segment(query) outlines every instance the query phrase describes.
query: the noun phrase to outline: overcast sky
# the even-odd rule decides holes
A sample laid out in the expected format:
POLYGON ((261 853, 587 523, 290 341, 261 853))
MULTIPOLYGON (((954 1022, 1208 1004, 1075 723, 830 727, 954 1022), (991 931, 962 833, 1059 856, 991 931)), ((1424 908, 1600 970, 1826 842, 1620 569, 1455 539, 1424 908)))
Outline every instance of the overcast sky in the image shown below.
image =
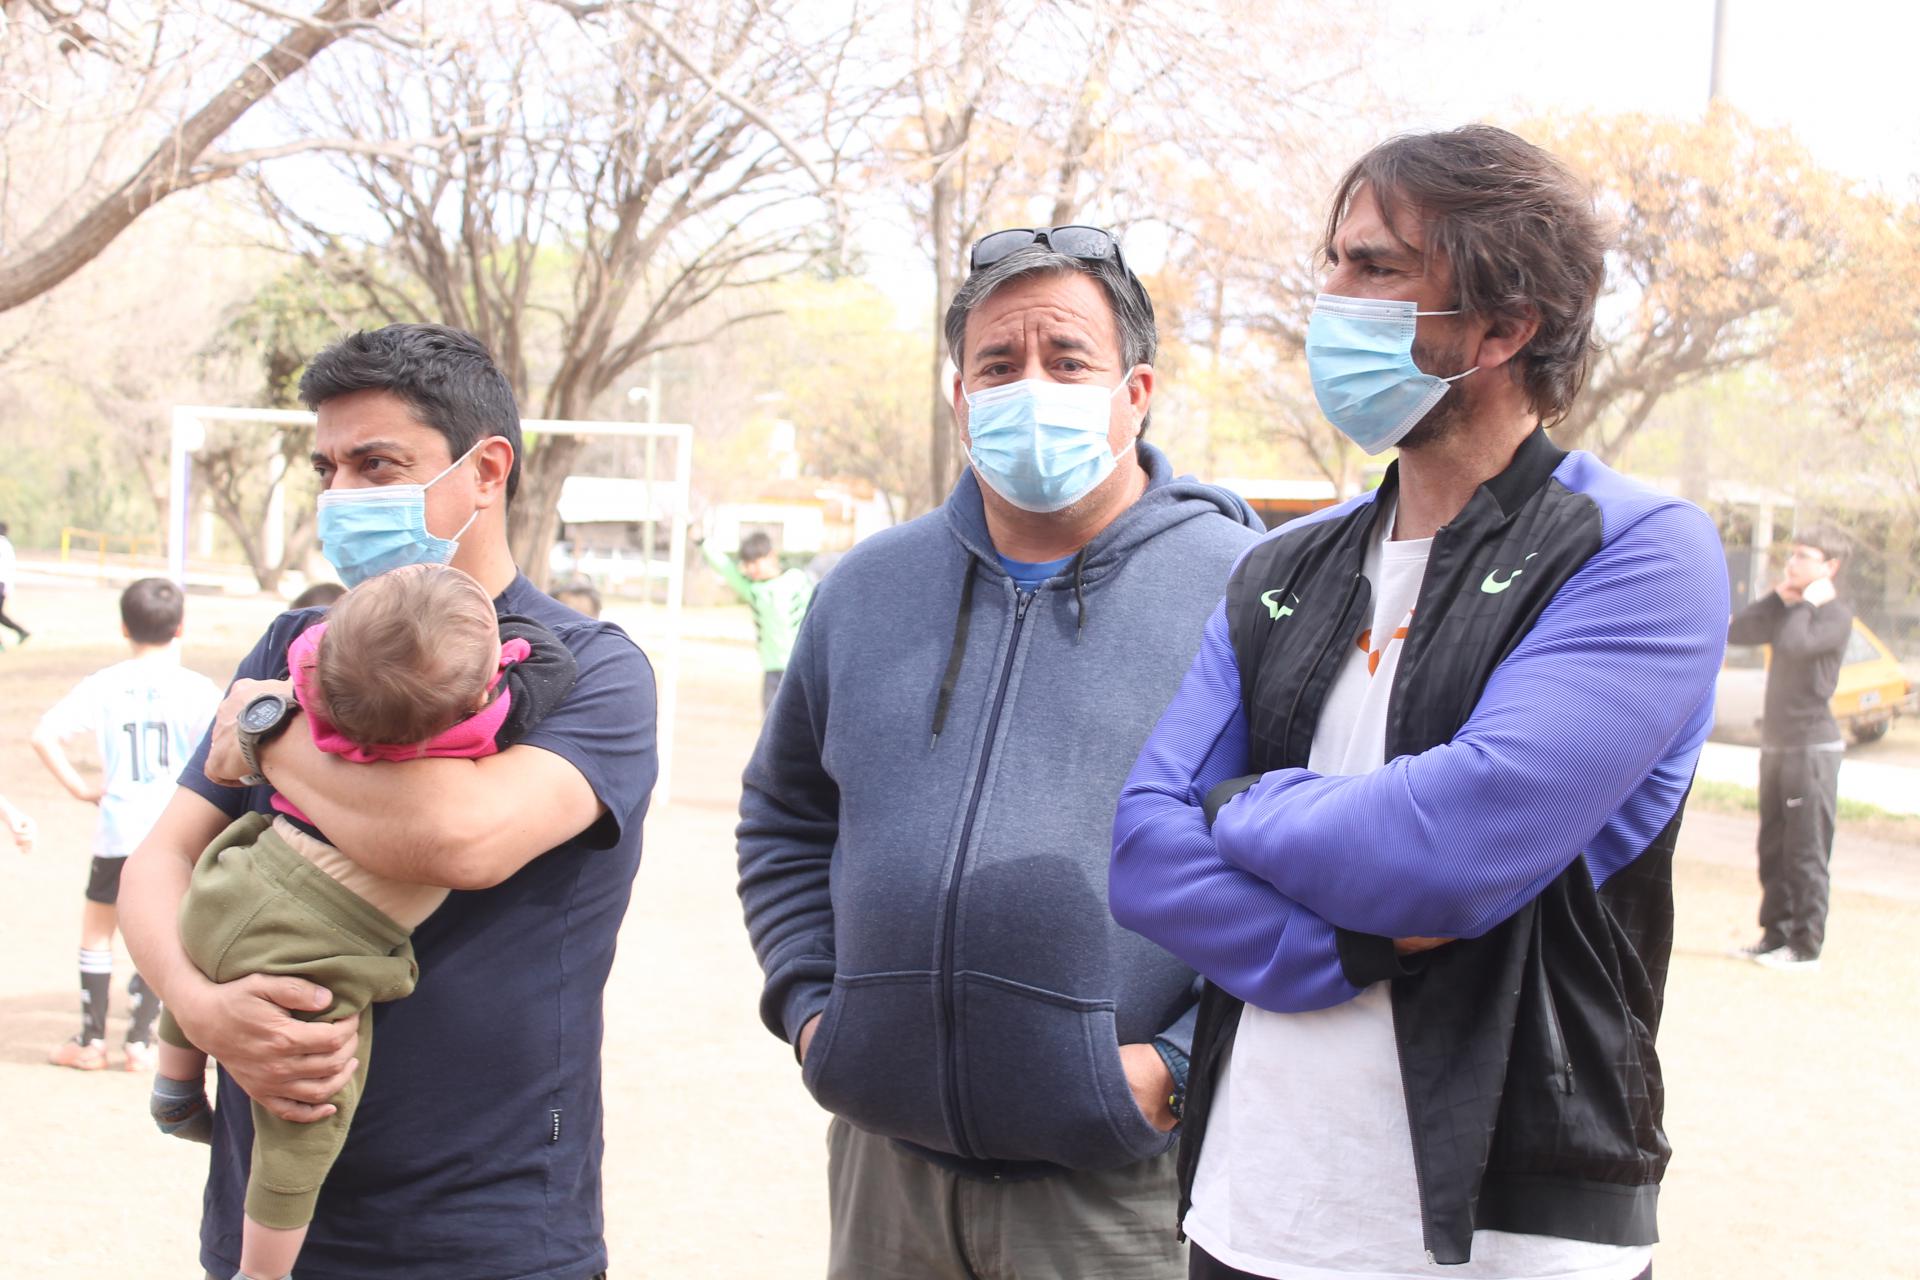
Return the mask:
MULTIPOLYGON (((1608 0, 1604 3, 1570 3, 1557 0, 1453 0, 1445 6, 1389 0, 1388 13, 1405 16, 1407 37, 1380 52, 1406 72, 1394 88, 1425 115, 1418 123, 1439 127, 1482 116, 1511 116, 1542 108, 1687 114, 1700 110, 1708 96, 1714 0, 1608 0)), ((1723 95, 1757 120, 1791 127, 1828 167, 1910 193, 1920 171, 1920 7, 1891 0, 1728 0, 1723 95)))

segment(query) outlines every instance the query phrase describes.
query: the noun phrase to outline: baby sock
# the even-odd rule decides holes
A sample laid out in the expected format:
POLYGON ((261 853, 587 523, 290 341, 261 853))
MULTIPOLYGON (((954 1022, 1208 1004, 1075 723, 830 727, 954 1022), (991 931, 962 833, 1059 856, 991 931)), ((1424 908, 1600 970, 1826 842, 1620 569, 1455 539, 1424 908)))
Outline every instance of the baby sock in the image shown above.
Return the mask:
POLYGON ((187 1140, 210 1144, 211 1132, 211 1112, 202 1080, 183 1081, 156 1074, 149 1109, 161 1132, 187 1140))

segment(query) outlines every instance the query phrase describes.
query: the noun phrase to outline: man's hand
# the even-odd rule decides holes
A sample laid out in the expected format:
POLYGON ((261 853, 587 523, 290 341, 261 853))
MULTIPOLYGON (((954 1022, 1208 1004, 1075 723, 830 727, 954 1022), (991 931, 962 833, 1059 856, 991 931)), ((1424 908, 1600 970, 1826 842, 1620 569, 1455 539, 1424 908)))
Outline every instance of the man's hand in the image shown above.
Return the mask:
POLYGON ((31 853, 36 837, 36 827, 33 819, 22 812, 14 811, 9 815, 8 828, 19 852, 24 855, 31 853))
POLYGON ((217 710, 210 737, 204 772, 209 780, 223 786, 238 787, 242 776, 249 772, 239 747, 236 721, 241 711, 255 698, 272 692, 290 700, 293 696, 291 681, 265 681, 242 679, 236 681, 217 710))
POLYGON ((1418 954, 1441 946, 1455 940, 1450 938, 1422 937, 1408 937, 1394 940, 1395 952, 1400 955, 1418 954))
POLYGON ((1123 1068, 1137 1106, 1158 1131, 1169 1132, 1178 1122, 1171 1109, 1171 1097, 1175 1086, 1173 1078, 1159 1052, 1151 1044, 1136 1043, 1120 1045, 1119 1050, 1123 1068))
POLYGON ((1801 598, 1811 606, 1819 607, 1831 602, 1836 593, 1830 577, 1820 577, 1812 580, 1801 592, 1801 598))
POLYGON ((311 1012, 327 1008, 332 998, 325 989, 301 979, 283 976, 253 975, 218 985, 201 978, 190 984, 192 990, 172 992, 170 1006, 188 1039, 217 1060, 252 1099, 283 1120, 305 1124, 331 1116, 337 1109, 329 1100, 348 1084, 357 1068, 357 1017, 334 1022, 307 1022, 291 1016, 288 1010, 311 1012))
POLYGON ((74 798, 84 803, 99 805, 105 793, 104 779, 86 779, 78 788, 69 788, 74 798))
POLYGON ((1784 603, 1789 604, 1799 603, 1803 597, 1803 590, 1793 585, 1788 581, 1783 580, 1775 586, 1774 591, 1784 603))
POLYGON ((800 1034, 797 1047, 798 1055, 803 1066, 806 1056, 823 1015, 816 1014, 805 1023, 800 1034))

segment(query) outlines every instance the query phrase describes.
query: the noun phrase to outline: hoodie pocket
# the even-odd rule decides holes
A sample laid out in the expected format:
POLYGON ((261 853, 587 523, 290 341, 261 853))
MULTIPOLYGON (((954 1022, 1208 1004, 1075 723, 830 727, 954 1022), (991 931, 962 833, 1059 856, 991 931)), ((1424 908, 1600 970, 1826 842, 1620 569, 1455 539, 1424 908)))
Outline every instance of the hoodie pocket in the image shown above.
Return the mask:
POLYGON ((834 988, 802 1068, 802 1081, 822 1108, 870 1131, 937 1149, 950 1148, 938 1085, 932 974, 922 970, 835 977, 834 988))
POLYGON ((1000 1159, 1041 1160, 1079 1169, 1114 1168, 1156 1155, 1170 1148, 1174 1134, 1159 1132, 1136 1105, 1120 1060, 1112 1001, 1077 998, 970 971, 958 975, 961 998, 957 1032, 962 1051, 961 1095, 966 1103, 965 1123, 975 1151, 1000 1159))

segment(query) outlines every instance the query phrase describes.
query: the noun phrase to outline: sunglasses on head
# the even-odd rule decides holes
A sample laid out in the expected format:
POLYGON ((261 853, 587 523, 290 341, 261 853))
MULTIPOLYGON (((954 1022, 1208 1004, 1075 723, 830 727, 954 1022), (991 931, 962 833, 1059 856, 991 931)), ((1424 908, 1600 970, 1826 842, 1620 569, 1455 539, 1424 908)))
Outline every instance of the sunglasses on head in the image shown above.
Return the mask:
POLYGON ((1111 258, 1124 268, 1125 264, 1117 239, 1104 229, 1083 225, 1069 226, 1007 229, 991 233, 973 244, 969 258, 969 271, 989 266, 1034 243, 1044 244, 1058 252, 1081 260, 1096 261, 1111 258))

